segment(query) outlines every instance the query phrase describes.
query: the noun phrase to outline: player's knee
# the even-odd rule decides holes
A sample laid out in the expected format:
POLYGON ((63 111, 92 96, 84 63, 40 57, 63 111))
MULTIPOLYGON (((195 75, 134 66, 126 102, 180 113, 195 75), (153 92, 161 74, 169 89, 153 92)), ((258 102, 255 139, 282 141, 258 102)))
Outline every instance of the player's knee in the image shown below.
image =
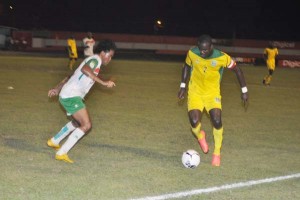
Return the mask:
POLYGON ((80 127, 81 125, 77 120, 73 119, 72 122, 73 126, 76 127, 80 127))
POLYGON ((222 128, 222 123, 221 119, 212 119, 212 123, 214 127, 214 128, 218 129, 222 128))
POLYGON ((220 122, 216 122, 218 123, 214 124, 214 128, 219 129, 223 128, 222 127, 222 123, 220 122))
POLYGON ((193 128, 194 128, 199 124, 199 120, 196 118, 190 118, 190 123, 193 128))
POLYGON ((92 124, 89 120, 89 122, 84 123, 81 127, 82 130, 86 133, 92 128, 92 124))
POLYGON ((188 114, 190 123, 193 128, 194 128, 200 123, 201 117, 201 112, 198 110, 191 110, 193 111, 189 111, 188 114))

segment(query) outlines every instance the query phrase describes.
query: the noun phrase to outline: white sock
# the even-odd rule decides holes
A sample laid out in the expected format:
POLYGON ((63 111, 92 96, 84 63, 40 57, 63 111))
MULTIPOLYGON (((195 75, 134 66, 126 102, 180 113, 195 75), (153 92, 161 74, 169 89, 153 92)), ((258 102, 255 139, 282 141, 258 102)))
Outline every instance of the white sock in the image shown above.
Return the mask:
POLYGON ((73 132, 68 138, 66 142, 64 143, 56 154, 58 155, 67 154, 70 149, 74 146, 81 137, 85 134, 81 129, 77 128, 73 131, 73 132))
POLYGON ((52 138, 51 139, 53 143, 58 145, 61 141, 62 140, 67 136, 74 130, 75 130, 76 127, 72 124, 72 121, 70 121, 52 138))

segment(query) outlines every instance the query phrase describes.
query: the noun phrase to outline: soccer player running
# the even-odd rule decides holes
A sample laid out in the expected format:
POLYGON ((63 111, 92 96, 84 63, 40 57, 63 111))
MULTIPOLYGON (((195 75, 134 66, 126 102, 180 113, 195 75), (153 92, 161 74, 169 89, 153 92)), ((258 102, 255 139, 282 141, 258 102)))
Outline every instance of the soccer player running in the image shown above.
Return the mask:
POLYGON ((236 75, 240 85, 242 94, 241 97, 245 105, 248 99, 248 92, 242 70, 237 66, 235 61, 227 54, 213 47, 212 38, 208 35, 201 35, 198 40, 197 46, 193 47, 188 51, 182 71, 180 89, 178 93, 178 98, 183 99, 188 89, 188 114, 192 132, 196 137, 204 154, 208 153, 209 149, 206 139, 206 134, 201 128, 201 120, 204 109, 208 112, 213 126, 214 148, 212 159, 212 166, 220 166, 220 158, 223 136, 223 127, 221 117, 222 110, 220 90, 220 84, 224 68, 228 68, 233 71, 236 75))
POLYGON ((56 135, 47 141, 47 145, 57 150, 55 158, 69 163, 73 163, 73 160, 70 159, 67 154, 72 147, 91 129, 92 125, 87 109, 84 102, 84 98, 94 84, 96 82, 106 87, 111 88, 115 86, 114 82, 110 80, 106 81, 99 78, 98 76, 101 66, 109 63, 114 55, 116 48, 116 46, 114 42, 110 40, 104 40, 99 43, 95 49, 95 55, 89 57, 83 60, 79 67, 75 71, 72 76, 66 78, 55 87, 49 90, 48 95, 50 97, 59 95, 59 100, 61 104, 66 111, 67 115, 72 117, 72 120, 67 123, 56 135), (70 135, 63 145, 60 147, 60 142, 69 135, 70 135))
POLYGON ((263 54, 264 59, 265 59, 268 70, 268 75, 265 76, 263 80, 263 84, 267 86, 270 86, 271 81, 273 73, 275 69, 276 63, 276 59, 279 53, 277 48, 275 47, 274 46, 272 42, 270 42, 268 47, 264 49, 264 53, 263 54))
POLYGON ((73 69, 78 58, 77 48, 76 41, 73 35, 71 35, 67 40, 67 46, 68 50, 69 60, 68 66, 71 71, 73 71, 73 69))

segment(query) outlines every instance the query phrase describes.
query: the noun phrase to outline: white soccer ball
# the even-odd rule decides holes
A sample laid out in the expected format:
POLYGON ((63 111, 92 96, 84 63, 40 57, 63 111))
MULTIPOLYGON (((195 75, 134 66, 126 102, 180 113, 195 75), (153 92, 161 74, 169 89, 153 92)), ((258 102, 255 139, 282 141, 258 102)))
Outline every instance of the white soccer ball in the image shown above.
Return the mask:
POLYGON ((197 151, 190 149, 191 150, 186 150, 188 151, 183 152, 182 157, 182 163, 184 166, 184 167, 193 169, 197 167, 200 163, 200 155, 197 151))

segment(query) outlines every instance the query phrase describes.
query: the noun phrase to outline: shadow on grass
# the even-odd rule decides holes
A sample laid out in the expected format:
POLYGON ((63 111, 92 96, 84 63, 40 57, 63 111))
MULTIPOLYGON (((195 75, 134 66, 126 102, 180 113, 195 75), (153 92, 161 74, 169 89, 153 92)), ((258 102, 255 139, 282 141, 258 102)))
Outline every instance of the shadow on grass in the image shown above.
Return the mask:
POLYGON ((123 146, 119 146, 107 144, 91 144, 87 145, 90 147, 97 148, 109 149, 122 153, 126 152, 127 153, 133 154, 137 156, 140 156, 149 158, 163 161, 167 159, 167 157, 173 159, 178 159, 178 157, 176 156, 171 156, 164 154, 158 153, 153 151, 147 150, 140 148, 129 147, 123 146))

